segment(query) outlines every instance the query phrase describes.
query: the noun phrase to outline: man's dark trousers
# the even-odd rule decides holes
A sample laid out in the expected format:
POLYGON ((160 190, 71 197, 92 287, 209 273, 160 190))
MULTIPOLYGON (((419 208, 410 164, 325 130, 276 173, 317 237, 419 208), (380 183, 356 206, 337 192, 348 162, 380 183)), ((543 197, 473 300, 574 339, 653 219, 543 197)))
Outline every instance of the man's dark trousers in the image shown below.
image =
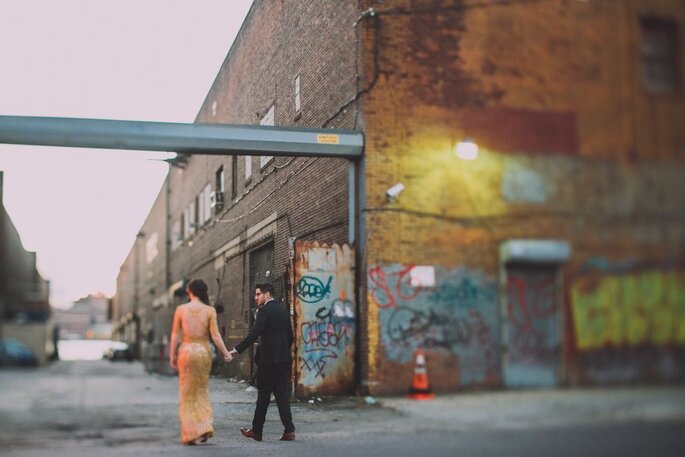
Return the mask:
POLYGON ((294 433, 294 427, 290 410, 288 392, 289 374, 292 363, 291 347, 294 339, 290 318, 289 310, 279 304, 274 299, 270 299, 259 308, 255 322, 246 336, 234 349, 240 354, 260 337, 258 372, 257 381, 258 397, 254 416, 252 429, 254 433, 261 435, 272 391, 275 396, 285 433, 294 433))
POLYGON ((292 419, 288 391, 288 385, 291 363, 283 363, 259 366, 257 377, 257 383, 258 393, 255 411, 252 426, 252 430, 261 436, 272 392, 275 397, 281 421, 284 427, 284 433, 293 433, 295 429, 292 419))

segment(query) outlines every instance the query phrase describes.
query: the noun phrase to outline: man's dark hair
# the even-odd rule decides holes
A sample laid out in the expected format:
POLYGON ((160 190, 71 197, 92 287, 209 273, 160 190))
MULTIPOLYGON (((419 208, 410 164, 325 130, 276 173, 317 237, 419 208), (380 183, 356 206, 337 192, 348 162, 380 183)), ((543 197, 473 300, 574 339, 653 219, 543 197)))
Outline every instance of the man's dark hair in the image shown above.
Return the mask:
POLYGON ((262 293, 268 292, 272 298, 275 294, 274 286, 270 283, 259 283, 255 285, 255 289, 260 289, 262 293))

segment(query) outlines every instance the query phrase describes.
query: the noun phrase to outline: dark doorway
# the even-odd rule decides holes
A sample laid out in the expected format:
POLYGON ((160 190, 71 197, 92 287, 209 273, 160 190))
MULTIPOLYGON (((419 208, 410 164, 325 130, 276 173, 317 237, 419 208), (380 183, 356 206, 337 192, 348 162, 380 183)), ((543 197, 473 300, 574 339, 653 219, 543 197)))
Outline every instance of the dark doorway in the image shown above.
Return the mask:
MULTIPOLYGON (((256 306, 254 300, 254 296, 255 286, 257 283, 268 282, 274 283, 274 244, 271 242, 254 249, 249 254, 249 278, 248 299, 250 304, 249 309, 249 326, 252 326, 256 317, 256 306)), ((252 346, 250 375, 251 385, 255 385, 256 381, 257 363, 256 365, 258 345, 256 344, 252 346)))

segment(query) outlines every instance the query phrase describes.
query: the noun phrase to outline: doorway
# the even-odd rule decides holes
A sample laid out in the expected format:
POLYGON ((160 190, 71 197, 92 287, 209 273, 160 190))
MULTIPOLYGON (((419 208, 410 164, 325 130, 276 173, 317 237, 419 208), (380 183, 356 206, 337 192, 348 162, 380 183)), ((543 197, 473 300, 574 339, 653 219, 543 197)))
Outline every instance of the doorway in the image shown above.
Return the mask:
POLYGON ((505 335, 504 379, 507 387, 553 387, 557 385, 559 364, 561 323, 561 294, 559 266, 554 264, 539 265, 533 264, 508 264, 506 268, 505 291, 505 335))
MULTIPOLYGON (((274 244, 271 242, 254 249, 249 254, 249 284, 247 296, 249 304, 249 313, 248 320, 249 328, 251 328, 256 318, 257 309, 254 300, 254 292, 256 284, 265 282, 269 282, 276 286, 274 282, 274 244)), ((256 385, 257 363, 257 356, 259 348, 258 344, 253 344, 250 355, 251 356, 250 385, 256 385)))

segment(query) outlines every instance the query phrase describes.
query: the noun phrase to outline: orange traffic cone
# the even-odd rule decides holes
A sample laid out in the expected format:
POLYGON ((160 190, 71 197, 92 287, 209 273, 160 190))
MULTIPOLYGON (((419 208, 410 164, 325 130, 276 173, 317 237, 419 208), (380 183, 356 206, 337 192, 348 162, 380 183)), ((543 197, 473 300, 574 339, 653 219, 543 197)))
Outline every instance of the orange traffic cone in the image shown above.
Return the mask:
POLYGON ((413 380, 412 384, 409 390, 408 397, 417 400, 422 400, 433 399, 435 395, 429 385, 425 356, 422 350, 418 349, 415 355, 415 364, 413 380))

